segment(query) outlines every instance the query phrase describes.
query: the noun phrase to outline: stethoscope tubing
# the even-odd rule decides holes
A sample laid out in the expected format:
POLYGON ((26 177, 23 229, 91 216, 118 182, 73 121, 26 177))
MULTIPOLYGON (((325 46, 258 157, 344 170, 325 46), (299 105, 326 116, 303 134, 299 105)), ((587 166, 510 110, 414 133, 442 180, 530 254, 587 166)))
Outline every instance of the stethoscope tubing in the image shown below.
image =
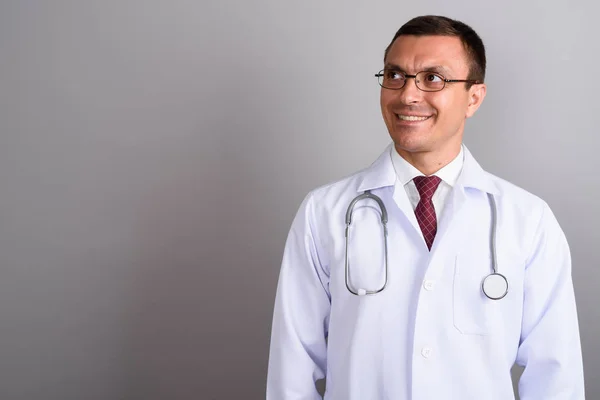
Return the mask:
MULTIPOLYGON (((389 270, 388 261, 388 253, 387 238, 388 234, 387 227, 388 217, 387 210, 381 198, 371 193, 372 191, 368 190, 353 199, 349 205, 346 213, 345 220, 345 284, 348 291, 356 296, 373 295, 381 292, 387 287, 389 270), (349 285, 349 231, 352 221, 352 216, 355 204, 364 199, 372 199, 378 204, 381 214, 381 221, 383 232, 385 274, 385 278, 383 286, 376 290, 361 289, 356 290, 349 285)), ((492 300, 498 300, 504 298, 508 292, 509 285, 506 277, 498 272, 496 240, 497 242, 497 207, 494 196, 488 192, 488 200, 490 204, 492 222, 490 236, 490 248, 492 256, 492 268, 493 272, 487 276, 482 281, 481 288, 485 296, 492 300), (486 280, 497 277, 503 280, 503 288, 498 295, 490 295, 485 288, 486 280)))
POLYGON ((345 233, 345 283, 348 290, 353 294, 359 296, 376 294, 381 292, 386 288, 388 281, 388 275, 389 271, 388 264, 388 255, 387 238, 388 234, 387 229, 388 216, 386 207, 381 199, 367 190, 362 194, 353 199, 348 208, 346 213, 345 224, 346 222, 345 233), (349 230, 352 220, 353 209, 357 202, 367 198, 372 199, 378 203, 381 213, 381 221, 383 232, 385 275, 385 280, 383 286, 376 290, 372 291, 361 289, 357 291, 350 287, 349 282, 349 258, 348 254, 349 244, 349 230))

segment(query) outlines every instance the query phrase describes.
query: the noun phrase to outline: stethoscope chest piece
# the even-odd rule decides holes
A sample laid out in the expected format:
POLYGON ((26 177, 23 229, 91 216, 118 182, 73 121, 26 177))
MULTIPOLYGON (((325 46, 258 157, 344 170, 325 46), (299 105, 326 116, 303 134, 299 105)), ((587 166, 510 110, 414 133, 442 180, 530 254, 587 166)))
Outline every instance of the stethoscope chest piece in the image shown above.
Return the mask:
POLYGON ((501 274, 497 273, 493 273, 487 276, 486 276, 482 283, 482 289, 484 293, 489 299, 494 300, 498 300, 504 298, 508 292, 508 280, 501 274))

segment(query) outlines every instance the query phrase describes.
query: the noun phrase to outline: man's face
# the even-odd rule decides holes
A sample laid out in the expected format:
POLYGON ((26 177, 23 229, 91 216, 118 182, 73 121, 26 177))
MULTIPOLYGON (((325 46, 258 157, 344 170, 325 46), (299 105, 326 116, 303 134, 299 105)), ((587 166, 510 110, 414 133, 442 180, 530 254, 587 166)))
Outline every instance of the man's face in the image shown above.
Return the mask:
MULTIPOLYGON (((457 152, 462 142, 465 119, 473 115, 485 95, 485 85, 473 85, 468 91, 464 83, 447 83, 443 90, 436 92, 425 92, 418 89, 413 78, 408 78, 404 87, 398 91, 382 88, 380 100, 383 117, 397 150, 401 153, 435 152, 440 154, 457 152)), ((441 74, 446 79, 467 79, 469 71, 468 58, 460 39, 456 37, 438 36, 416 36, 409 35, 398 37, 391 47, 386 58, 385 68, 394 68, 412 76, 421 71, 429 71, 441 74)))

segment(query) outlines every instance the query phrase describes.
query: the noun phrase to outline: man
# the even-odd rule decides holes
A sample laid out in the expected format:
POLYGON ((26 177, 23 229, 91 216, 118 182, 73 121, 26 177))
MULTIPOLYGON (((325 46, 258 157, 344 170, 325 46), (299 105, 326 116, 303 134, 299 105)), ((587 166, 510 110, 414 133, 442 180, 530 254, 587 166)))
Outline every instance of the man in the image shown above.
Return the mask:
POLYGON ((370 167, 347 178, 312 191, 303 202, 292 225, 285 248, 275 304, 266 398, 272 400, 321 399, 314 382, 326 377, 325 400, 400 399, 513 399, 510 370, 515 362, 525 368, 518 386, 521 400, 584 399, 582 361, 568 245, 562 231, 547 204, 539 198, 483 170, 462 143, 465 120, 475 114, 485 97, 485 51, 481 38, 467 25, 444 17, 428 16, 415 18, 399 29, 385 53, 384 68, 377 76, 381 87, 381 110, 393 143, 370 167))

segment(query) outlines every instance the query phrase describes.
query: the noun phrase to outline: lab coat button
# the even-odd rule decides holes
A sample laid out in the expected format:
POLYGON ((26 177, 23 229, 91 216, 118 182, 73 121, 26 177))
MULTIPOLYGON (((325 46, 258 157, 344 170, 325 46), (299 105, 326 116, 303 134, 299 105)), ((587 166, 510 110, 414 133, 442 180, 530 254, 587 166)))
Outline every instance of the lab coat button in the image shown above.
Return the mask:
POLYGON ((428 358, 430 357, 432 353, 432 349, 428 347, 423 347, 421 353, 424 358, 428 358))
POLYGON ((434 281, 430 280, 426 280, 423 282, 423 286, 425 290, 429 291, 433 290, 434 286, 434 281))

